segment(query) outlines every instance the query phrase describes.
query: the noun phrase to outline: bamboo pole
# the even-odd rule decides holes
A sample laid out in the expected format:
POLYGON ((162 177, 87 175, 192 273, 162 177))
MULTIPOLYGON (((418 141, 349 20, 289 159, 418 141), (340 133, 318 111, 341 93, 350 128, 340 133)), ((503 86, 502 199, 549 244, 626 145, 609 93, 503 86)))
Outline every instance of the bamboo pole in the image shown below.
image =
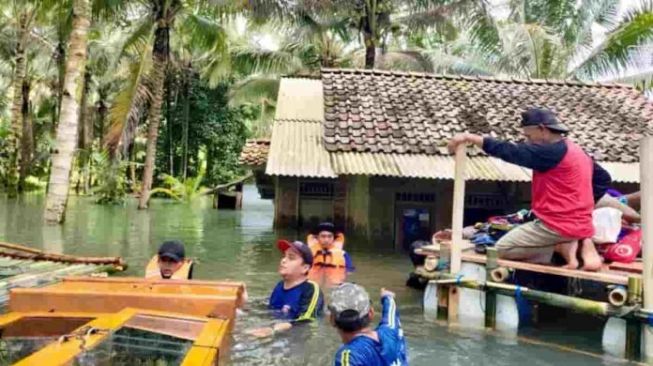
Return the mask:
MULTIPOLYGON (((485 295, 485 328, 495 329, 496 325, 496 292, 492 290, 488 290, 485 295)), ((498 268, 498 253, 496 248, 487 248, 486 253, 486 281, 491 281, 493 277, 492 276, 493 271, 498 268)))
MULTIPOLYGON (((641 357, 642 323, 637 319, 630 318, 626 322, 626 329, 625 352, 626 358, 633 360, 637 360, 641 357)), ((630 306, 638 306, 641 302, 641 278, 633 276, 630 276, 628 280, 627 299, 627 304, 630 306)))
MULTIPOLYGON (((448 320, 449 292, 449 288, 445 286, 438 285, 437 288, 438 307, 438 311, 437 318, 440 320, 448 320)), ((444 271, 449 271, 450 261, 450 243, 442 243, 441 246, 440 259, 444 271)))
MULTIPOLYGON (((457 273, 461 270, 462 258, 463 235, 462 237, 464 212, 465 190, 466 154, 467 149, 465 144, 461 144, 457 146, 455 154, 455 170, 453 200, 452 221, 452 236, 450 258, 450 273, 457 273)), ((449 286, 448 309, 448 319, 450 323, 455 323, 458 319, 458 312, 459 296, 457 287, 449 286)))
MULTIPOLYGON (((645 309, 653 309, 653 136, 649 136, 642 139, 640 150, 640 180, 642 231, 643 229, 642 244, 643 272, 642 274, 643 284, 643 304, 645 309)), ((647 326, 648 332, 645 332, 645 354, 647 359, 653 359, 653 330, 651 326, 647 326)))
POLYGON ((12 258, 34 260, 44 260, 56 262, 71 263, 96 264, 96 265, 109 264, 121 267, 126 268, 126 264, 122 258, 118 257, 84 257, 61 254, 49 253, 36 249, 28 247, 22 245, 0 242, 0 249, 7 249, 11 251, 0 251, 0 256, 3 256, 12 258))
MULTIPOLYGON (((574 310, 583 313, 603 316, 618 315, 614 308, 607 303, 558 294, 545 292, 515 285, 487 281, 484 283, 478 281, 461 279, 455 282, 455 286, 484 291, 491 289, 498 294, 515 297, 518 290, 524 298, 525 298, 549 305, 574 310)), ((449 279, 458 277, 449 273, 437 272, 432 272, 428 273, 419 269, 415 272, 421 276, 428 279, 449 279)))

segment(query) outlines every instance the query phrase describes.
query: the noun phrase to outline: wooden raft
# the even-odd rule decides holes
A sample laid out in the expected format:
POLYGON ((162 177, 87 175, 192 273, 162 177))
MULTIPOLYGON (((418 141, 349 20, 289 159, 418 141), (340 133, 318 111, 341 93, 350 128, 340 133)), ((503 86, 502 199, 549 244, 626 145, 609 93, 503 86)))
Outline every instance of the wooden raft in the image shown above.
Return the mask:
POLYGON ((120 257, 83 257, 50 253, 20 245, 0 242, 0 307, 4 307, 9 297, 9 290, 16 288, 38 287, 59 281, 63 276, 90 275, 100 273, 123 271, 127 266, 120 257))
MULTIPOLYGON (((637 271, 637 264, 626 265, 620 264, 612 265, 604 264, 601 270, 597 272, 591 272, 579 270, 566 269, 559 267, 500 259, 498 259, 498 266, 510 269, 527 271, 537 273, 547 274, 593 281, 610 284, 628 285, 628 276, 641 277, 641 263, 639 274, 637 271)), ((486 256, 473 251, 473 246, 469 241, 465 241, 462 254, 462 262, 468 262, 486 265, 486 256)), ((416 250, 415 253, 421 255, 438 257, 440 252, 440 245, 429 245, 416 250)))

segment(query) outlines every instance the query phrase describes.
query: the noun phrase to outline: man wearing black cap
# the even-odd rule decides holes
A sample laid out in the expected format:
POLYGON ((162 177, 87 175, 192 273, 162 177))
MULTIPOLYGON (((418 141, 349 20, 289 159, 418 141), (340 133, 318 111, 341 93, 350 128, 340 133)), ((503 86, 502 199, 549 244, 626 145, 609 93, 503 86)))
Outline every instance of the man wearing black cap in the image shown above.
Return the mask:
POLYGON ((193 262, 185 259, 185 249, 183 243, 177 240, 170 240, 164 242, 159 248, 157 255, 149 262, 146 271, 146 278, 179 279, 192 279, 192 270, 193 262))
POLYGON ((583 270, 598 270, 601 265, 601 260, 590 238, 593 234, 592 213, 595 201, 605 193, 611 179, 608 173, 597 164, 576 144, 563 136, 570 130, 564 124, 560 123, 551 111, 541 108, 532 108, 522 113, 521 126, 527 142, 518 144, 467 133, 457 135, 449 142, 449 149, 452 153, 460 143, 471 143, 482 148, 487 154, 517 165, 533 170, 532 189, 532 209, 537 219, 512 230, 498 241, 497 248, 501 258, 527 261, 537 263, 550 263, 554 250, 560 253, 567 262, 566 267, 576 269, 579 264, 576 254, 578 247, 578 241, 582 240, 580 254, 584 263, 583 270))
POLYGON ((275 287, 270 297, 268 306, 283 322, 276 324, 272 327, 268 327, 251 330, 248 333, 258 337, 265 337, 289 329, 295 324, 312 321, 322 314, 324 304, 323 296, 319 287, 315 282, 308 280, 308 274, 313 263, 313 258, 310 248, 305 244, 299 241, 291 242, 281 240, 276 244, 283 255, 279 265, 278 271, 282 279, 275 287))

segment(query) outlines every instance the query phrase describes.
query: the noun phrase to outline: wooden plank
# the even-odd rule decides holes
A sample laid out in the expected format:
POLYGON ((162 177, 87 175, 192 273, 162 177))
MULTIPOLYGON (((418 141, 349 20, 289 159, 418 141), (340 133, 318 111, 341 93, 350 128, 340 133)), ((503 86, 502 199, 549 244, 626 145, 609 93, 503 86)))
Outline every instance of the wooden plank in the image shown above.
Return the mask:
MULTIPOLYGON (((642 272, 643 286, 643 307, 648 310, 653 309, 653 136, 648 136, 641 139, 640 154, 640 179, 641 201, 642 244, 643 274, 642 272)), ((652 326, 646 326, 646 330, 644 340, 644 351, 647 361, 653 360, 653 335, 651 332, 652 326)))
MULTIPOLYGON (((465 144, 461 144, 456 148, 455 157, 455 169, 452 216, 452 241, 450 247, 450 262, 449 273, 456 274, 460 272, 462 263, 462 259, 463 233, 462 235, 463 228, 465 193, 466 157, 467 148, 465 144)), ((449 286, 448 291, 448 319, 449 323, 457 323, 458 319, 459 295, 459 290, 457 286, 449 286)))
POLYGON ((463 229, 464 207, 465 195, 465 176, 466 154, 467 149, 465 144, 461 144, 456 148, 455 159, 455 174, 453 198, 452 223, 452 238, 450 268, 450 273, 459 273, 461 266, 461 257, 463 241, 463 237, 462 233, 463 229))
POLYGON ((641 274, 643 270, 643 262, 623 263, 618 262, 614 262, 609 264, 609 269, 612 270, 624 272, 635 273, 641 274))
MULTIPOLYGON (((511 269, 528 271, 537 273, 557 275, 559 276, 589 280, 605 283, 614 284, 627 285, 629 273, 613 271, 610 271, 606 265, 600 272, 590 272, 578 270, 567 269, 559 267, 500 259, 497 262, 499 266, 511 269)), ((486 264, 486 259, 485 255, 480 254, 473 252, 467 252, 462 254, 462 261, 481 264, 486 264)), ((430 254, 437 255, 438 251, 434 251, 430 254)))
POLYGON ((236 292, 232 296, 224 295, 202 295, 166 293, 131 293, 121 292, 107 293, 103 291, 53 291, 46 288, 39 289, 13 289, 10 293, 10 300, 9 307, 11 311, 28 312, 37 311, 60 312, 90 312, 94 313, 111 312, 116 312, 128 307, 135 307, 141 309, 164 311, 172 311, 184 314, 200 316, 209 316, 234 319, 237 300, 236 292))

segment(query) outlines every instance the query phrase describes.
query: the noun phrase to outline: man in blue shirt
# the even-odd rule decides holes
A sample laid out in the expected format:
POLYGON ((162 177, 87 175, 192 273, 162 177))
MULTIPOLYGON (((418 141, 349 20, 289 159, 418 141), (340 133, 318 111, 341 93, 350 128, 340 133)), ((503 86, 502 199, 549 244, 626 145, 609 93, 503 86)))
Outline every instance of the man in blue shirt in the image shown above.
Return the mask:
POLYGON ((289 329, 296 324, 312 321, 322 314, 324 303, 322 294, 318 285, 314 282, 308 280, 308 274, 313 262, 313 258, 310 248, 305 244, 299 241, 291 242, 281 240, 276 244, 283 254, 278 271, 283 279, 275 287, 270 297, 268 306, 282 322, 276 324, 272 327, 261 328, 252 330, 248 333, 258 337, 266 337, 289 329))
POLYGON ((382 317, 380 323, 374 331, 369 325, 375 314, 368 295, 363 287, 352 283, 344 283, 333 290, 329 306, 331 324, 336 327, 344 344, 338 350, 335 357, 335 366, 401 366, 408 365, 406 346, 396 304, 393 293, 384 289, 381 290, 382 317))

